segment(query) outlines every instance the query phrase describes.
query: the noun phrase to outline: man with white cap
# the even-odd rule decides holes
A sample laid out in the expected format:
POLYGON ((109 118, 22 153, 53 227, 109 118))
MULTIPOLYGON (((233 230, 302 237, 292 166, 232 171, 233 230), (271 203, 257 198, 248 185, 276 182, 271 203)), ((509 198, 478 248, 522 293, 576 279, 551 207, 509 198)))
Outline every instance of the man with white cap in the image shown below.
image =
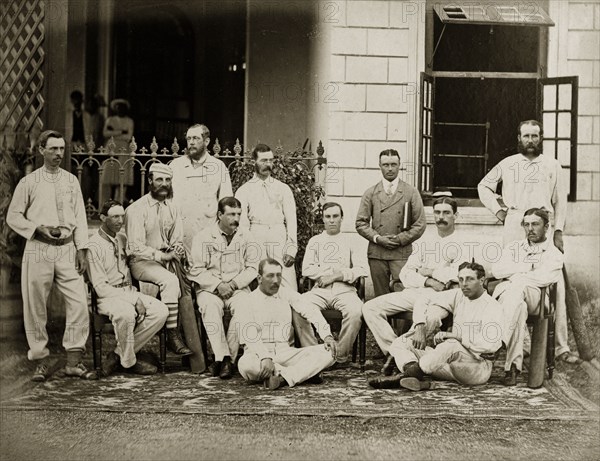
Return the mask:
POLYGON ((173 192, 171 185, 173 175, 170 166, 157 162, 152 164, 149 170, 149 192, 126 209, 126 231, 128 239, 128 246, 131 253, 131 273, 137 280, 156 284, 160 287, 161 300, 168 306, 169 314, 166 322, 167 334, 167 347, 173 352, 180 355, 189 355, 193 352, 185 345, 178 331, 178 310, 179 300, 183 292, 184 297, 189 294, 191 303, 191 287, 184 274, 185 253, 182 242, 183 238, 182 222, 177 208, 172 202, 173 192))
POLYGON ((207 148, 210 142, 210 131, 205 125, 195 124, 189 128, 186 134, 187 146, 186 155, 177 158, 170 163, 174 174, 172 182, 175 203, 180 209, 183 222, 183 243, 188 255, 191 251, 192 240, 199 232, 217 222, 217 204, 220 199, 233 195, 232 186, 228 169, 222 161, 210 155, 207 148))

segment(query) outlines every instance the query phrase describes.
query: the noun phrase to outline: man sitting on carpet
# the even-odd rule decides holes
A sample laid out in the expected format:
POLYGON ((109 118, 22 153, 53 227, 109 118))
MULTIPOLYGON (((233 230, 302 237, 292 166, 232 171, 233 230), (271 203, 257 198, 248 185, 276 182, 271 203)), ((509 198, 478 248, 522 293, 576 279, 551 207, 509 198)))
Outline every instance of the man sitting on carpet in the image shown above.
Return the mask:
POLYGON ((390 347, 390 353, 394 358, 398 367, 403 373, 375 378, 369 381, 370 386, 377 388, 392 388, 400 386, 415 391, 434 388, 434 383, 424 379, 425 373, 439 379, 455 381, 467 385, 477 385, 486 383, 491 375, 493 364, 493 357, 502 345, 502 334, 503 318, 501 306, 484 289, 485 271, 483 267, 475 262, 469 263, 464 262, 459 268, 458 278, 460 288, 433 294, 429 299, 420 300, 415 306, 416 322, 420 322, 424 312, 426 317, 429 306, 444 309, 454 315, 452 331, 439 331, 434 337, 434 348, 426 347, 425 343, 414 339, 414 330, 396 339, 390 347))
POLYGON ((239 373, 248 381, 263 381, 266 388, 274 390, 285 385, 292 387, 303 382, 322 383, 320 372, 335 363, 338 345, 331 334, 327 323, 318 309, 306 309, 301 312, 318 330, 320 337, 324 338, 324 344, 300 348, 290 347, 290 334, 292 327, 292 310, 287 293, 280 292, 282 277, 282 266, 278 261, 268 258, 261 261, 258 268, 258 278, 259 286, 247 297, 247 308, 235 313, 241 316, 240 343, 245 345, 245 351, 238 363, 239 373))

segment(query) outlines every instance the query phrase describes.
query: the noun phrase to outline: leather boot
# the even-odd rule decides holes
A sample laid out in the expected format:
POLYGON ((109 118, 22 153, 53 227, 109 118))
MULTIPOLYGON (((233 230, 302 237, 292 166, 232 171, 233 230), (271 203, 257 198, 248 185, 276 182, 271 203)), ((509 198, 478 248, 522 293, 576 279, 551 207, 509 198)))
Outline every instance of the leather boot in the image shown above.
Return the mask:
POLYGON ((181 338, 179 332, 177 328, 167 329, 167 348, 172 352, 180 356, 189 355, 193 353, 185 344, 181 338))

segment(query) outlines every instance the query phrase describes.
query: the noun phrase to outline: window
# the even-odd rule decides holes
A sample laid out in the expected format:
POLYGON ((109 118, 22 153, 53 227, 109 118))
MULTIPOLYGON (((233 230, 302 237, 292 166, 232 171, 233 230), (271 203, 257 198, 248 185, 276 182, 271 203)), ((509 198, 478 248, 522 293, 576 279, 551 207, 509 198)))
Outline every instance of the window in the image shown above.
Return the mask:
POLYGON ((419 186, 425 196, 439 189, 450 189, 457 198, 477 199, 477 184, 484 175, 503 158, 517 152, 517 126, 521 120, 538 119, 544 123, 544 154, 556 156, 570 176, 570 201, 576 198, 576 182, 577 78, 546 79, 547 27, 554 25, 540 4, 514 4, 438 3, 428 0, 426 43, 426 68, 421 79, 421 107, 419 163, 419 186))

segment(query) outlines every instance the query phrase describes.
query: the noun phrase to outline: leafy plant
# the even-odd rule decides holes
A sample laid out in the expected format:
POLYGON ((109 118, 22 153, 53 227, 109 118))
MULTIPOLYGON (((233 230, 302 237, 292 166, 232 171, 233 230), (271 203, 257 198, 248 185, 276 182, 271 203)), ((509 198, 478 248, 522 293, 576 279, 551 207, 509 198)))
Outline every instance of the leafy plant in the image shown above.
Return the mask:
POLYGON ((23 174, 23 168, 25 160, 29 155, 29 151, 19 152, 14 149, 2 148, 0 151, 0 263, 7 265, 12 265, 12 272, 11 279, 18 275, 18 269, 21 264, 21 258, 24 248, 24 239, 12 230, 6 223, 6 215, 15 189, 23 174))
MULTIPOLYGON (((315 180, 315 175, 313 171, 315 160, 311 159, 310 154, 299 149, 293 152, 276 156, 273 165, 273 177, 288 185, 292 191, 295 199, 298 231, 298 251, 296 257, 296 273, 301 275, 301 266, 307 244, 310 238, 322 230, 321 213, 319 203, 325 194, 323 189, 315 180)), ((254 175, 255 167, 255 162, 247 157, 243 159, 235 159, 229 166, 230 173, 234 192, 254 175)))

